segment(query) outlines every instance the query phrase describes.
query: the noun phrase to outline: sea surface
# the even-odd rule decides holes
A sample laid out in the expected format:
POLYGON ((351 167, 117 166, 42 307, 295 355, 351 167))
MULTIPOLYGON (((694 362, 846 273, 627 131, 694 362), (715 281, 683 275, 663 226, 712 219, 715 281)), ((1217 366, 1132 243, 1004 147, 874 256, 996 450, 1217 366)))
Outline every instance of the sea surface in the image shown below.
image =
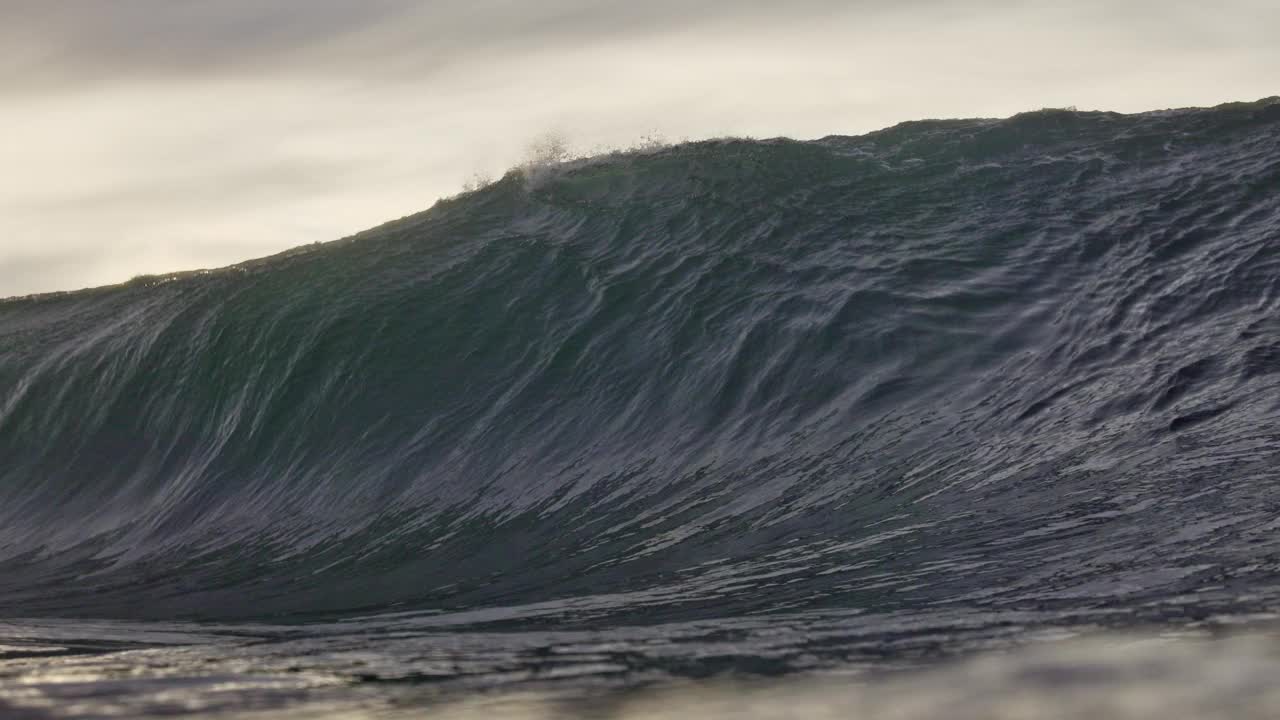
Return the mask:
POLYGON ((117 287, 0 300, 0 718, 351 717, 1278 718, 1280 710, 1280 434, 1280 97, 1257 102, 1133 115, 1046 109, 1003 119, 920 121, 853 138, 703 141, 522 167, 491 184, 357 236, 219 270, 141 277, 117 287))

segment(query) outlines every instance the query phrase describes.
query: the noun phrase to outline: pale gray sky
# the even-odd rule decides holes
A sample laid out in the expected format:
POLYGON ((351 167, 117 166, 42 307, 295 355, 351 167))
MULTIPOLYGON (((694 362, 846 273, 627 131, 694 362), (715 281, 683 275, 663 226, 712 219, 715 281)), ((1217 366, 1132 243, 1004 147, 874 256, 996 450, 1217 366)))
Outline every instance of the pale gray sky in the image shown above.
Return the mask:
POLYGON ((674 139, 733 135, 810 137, 858 133, 921 117, 999 116, 1049 105, 1130 111, 1255 99, 1280 92, 1280 4, 1273 0, 1075 0, 735 0, 0 0, 0 279, 0 297, 117 282, 136 274, 225 265, 307 242, 333 239, 425 208, 478 172, 496 175, 520 160, 529 140, 552 130, 579 146, 626 145, 652 132, 674 139))

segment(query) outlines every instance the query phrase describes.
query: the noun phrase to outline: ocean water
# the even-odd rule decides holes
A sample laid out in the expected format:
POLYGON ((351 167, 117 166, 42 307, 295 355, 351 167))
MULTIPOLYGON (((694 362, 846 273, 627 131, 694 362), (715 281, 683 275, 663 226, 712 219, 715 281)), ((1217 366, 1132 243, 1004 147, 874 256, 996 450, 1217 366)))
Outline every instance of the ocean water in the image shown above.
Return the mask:
POLYGON ((489 186, 357 236, 215 271, 138 278, 119 287, 0 300, 0 717, 647 717, 1276 717, 1274 618, 1280 590, 1280 98, 1211 108, 1128 115, 1048 109, 1001 120, 916 121, 864 136, 811 140, 717 140, 520 169, 489 186))

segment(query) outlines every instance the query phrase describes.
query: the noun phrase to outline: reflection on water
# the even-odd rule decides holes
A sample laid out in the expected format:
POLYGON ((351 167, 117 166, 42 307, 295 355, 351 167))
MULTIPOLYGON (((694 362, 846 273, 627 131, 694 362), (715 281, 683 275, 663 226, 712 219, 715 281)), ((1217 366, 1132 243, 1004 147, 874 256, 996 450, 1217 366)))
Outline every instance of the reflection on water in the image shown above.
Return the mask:
POLYGON ((1280 718, 1280 637, 1253 622, 1250 631, 1225 633, 1223 620, 1150 635, 1011 627, 977 627, 947 639, 902 620, 898 637, 839 636, 812 616, 787 624, 722 627, 673 626, 592 633, 441 633, 410 618, 307 631, 284 627, 205 627, 54 623, 0 625, 0 718, 155 718, 182 715, 222 718, 601 718, 791 718, 1007 720, 1280 718))

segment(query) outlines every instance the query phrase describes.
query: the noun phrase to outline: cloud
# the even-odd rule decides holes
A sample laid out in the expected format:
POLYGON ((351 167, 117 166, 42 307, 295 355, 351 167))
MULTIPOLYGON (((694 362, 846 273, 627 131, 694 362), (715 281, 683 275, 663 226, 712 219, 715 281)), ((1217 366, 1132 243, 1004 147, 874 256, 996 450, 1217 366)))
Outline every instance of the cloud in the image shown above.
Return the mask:
POLYGON ((91 83, 114 77, 146 78, 273 71, 328 73, 362 73, 373 67, 400 68, 422 73, 479 58, 608 41, 613 38, 678 31, 709 25, 733 27, 779 20, 814 19, 855 10, 865 16, 915 5, 943 4, 941 0, 862 1, 796 0, 783 4, 768 0, 645 0, 435 0, 427 4, 416 0, 144 0, 8 0, 0 6, 0 45, 9 54, 8 80, 27 85, 76 82, 91 83))
POLYGON ((399 0, 363 0, 358 3, 317 0, 297 1, 219 0, 213 3, 204 0, 61 0, 8 0, 0 9, 0 22, 10 43, 43 45, 51 62, 88 65, 104 62, 111 66, 151 71, 180 70, 227 62, 252 62, 352 33, 405 12, 413 5, 399 0))
POLYGON ((1180 1, 928 0, 431 0, 0 0, 0 127, 6 172, 0 174, 0 296, 123 280, 134 274, 225 264, 306 242, 332 239, 424 208, 478 170, 495 176, 520 159, 527 141, 550 129, 562 130, 579 146, 624 145, 654 130, 672 138, 735 135, 812 137, 863 132, 908 118, 1005 114, 1048 104, 1130 111, 1275 95, 1280 5, 1271 0, 1221 0, 1211 6, 1180 1))
MULTIPOLYGON (((1015 2, 1003 0, 801 0, 779 3, 774 0, 538 0, 434 0, 428 3, 414 0, 147 0, 8 0, 0 6, 0 31, 7 45, 40 46, 49 62, 86 66, 103 64, 147 72, 182 71, 270 63, 287 54, 335 52, 354 60, 375 59, 410 50, 430 55, 467 54, 470 47, 486 53, 495 48, 517 49, 533 44, 551 44, 683 29, 704 25, 738 26, 766 21, 847 18, 870 22, 883 15, 908 16, 925 26, 986 13, 1011 14, 1023 9, 1061 9, 1063 4, 1046 0, 1015 2)), ((1228 0, 1209 6, 1177 0, 1136 0, 1124 3, 1082 0, 1067 8, 1075 15, 1147 28, 1146 40, 1179 23, 1203 38, 1206 32, 1262 39, 1275 29, 1249 20, 1276 19, 1280 11, 1272 0, 1228 0)))
MULTIPOLYGON (((784 4, 770 0, 473 0, 233 0, 8 0, 0 5, 0 79, 11 91, 39 92, 108 83, 271 75, 358 78, 367 82, 419 81, 477 63, 518 62, 520 57, 681 34, 694 43, 739 35, 745 45, 763 33, 782 40, 813 35, 815 30, 838 29, 850 43, 888 32, 901 33, 902 54, 933 57, 927 35, 957 26, 1002 24, 1002 18, 1018 17, 1031 35, 1041 23, 1060 23, 1076 32, 1083 52, 1095 36, 1121 30, 1133 47, 1193 50, 1207 46, 1231 52, 1276 46, 1270 33, 1280 24, 1280 5, 1270 0, 1227 0, 1208 6, 1183 0, 1079 1, 1065 5, 1055 0, 792 0, 784 4)), ((993 48, 981 31, 966 51, 983 55, 1017 43, 1025 28, 1015 27, 993 48)), ((1028 57, 1027 62, 1055 62, 1054 58, 1028 57)))

